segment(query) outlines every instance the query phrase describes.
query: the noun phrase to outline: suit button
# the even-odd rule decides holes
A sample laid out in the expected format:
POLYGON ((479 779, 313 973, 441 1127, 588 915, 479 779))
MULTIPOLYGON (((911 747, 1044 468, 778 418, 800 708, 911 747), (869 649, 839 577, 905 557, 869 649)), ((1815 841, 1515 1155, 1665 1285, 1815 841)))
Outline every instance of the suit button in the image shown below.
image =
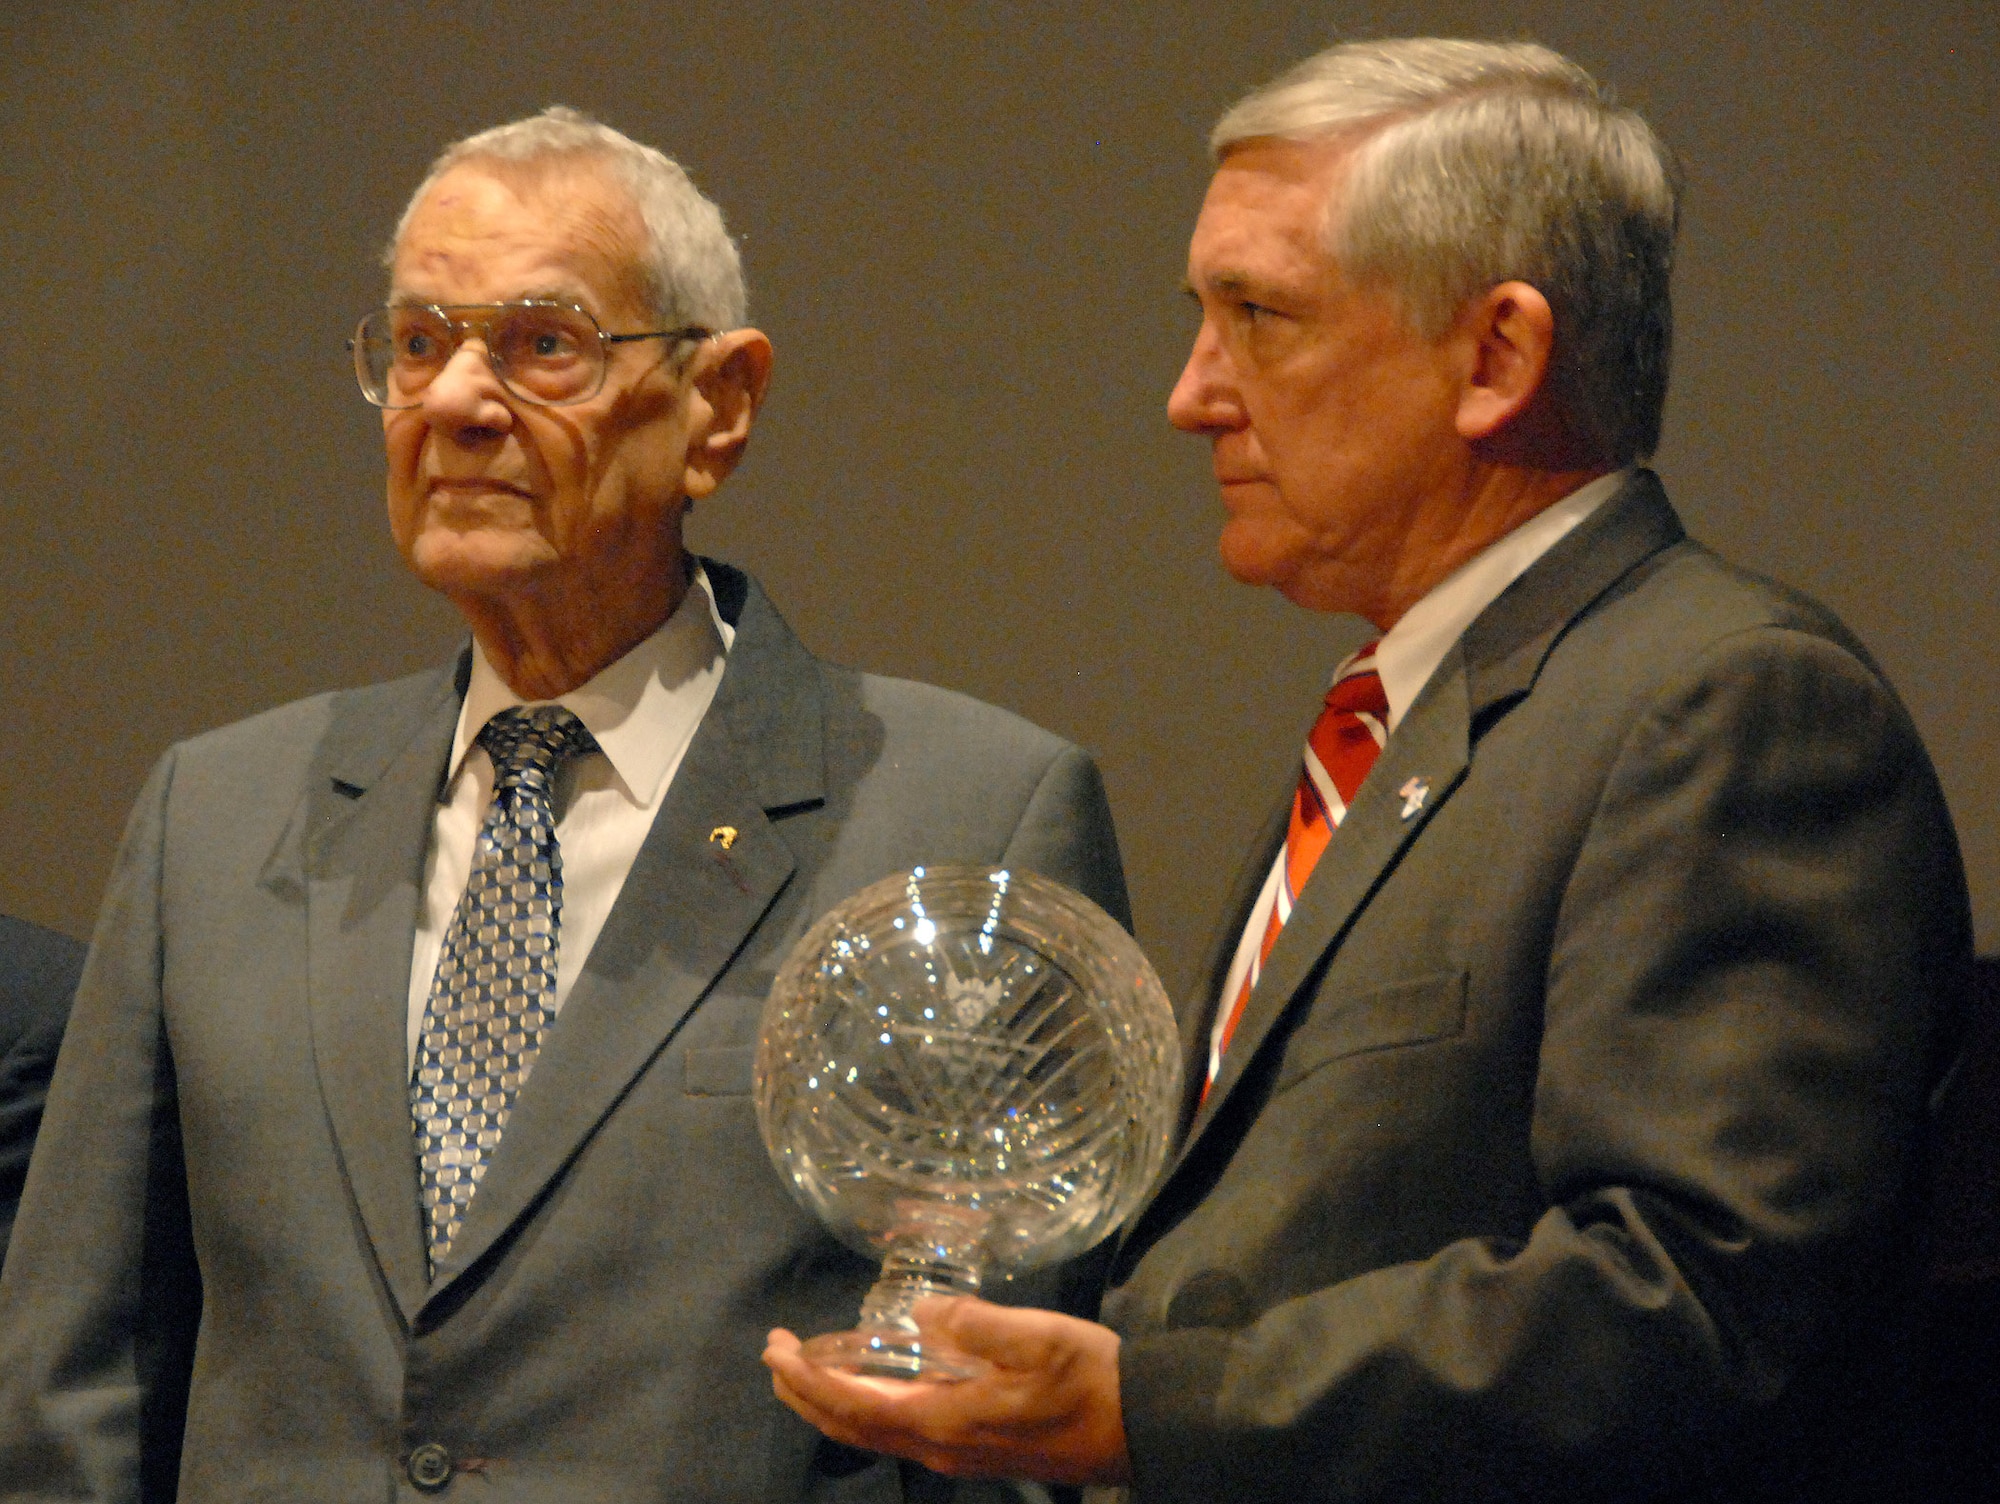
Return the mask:
POLYGON ((409 1456, 406 1466, 407 1475, 415 1486, 428 1492, 438 1491, 448 1483, 453 1473, 453 1461, 447 1448, 435 1443, 426 1443, 415 1448, 409 1456))

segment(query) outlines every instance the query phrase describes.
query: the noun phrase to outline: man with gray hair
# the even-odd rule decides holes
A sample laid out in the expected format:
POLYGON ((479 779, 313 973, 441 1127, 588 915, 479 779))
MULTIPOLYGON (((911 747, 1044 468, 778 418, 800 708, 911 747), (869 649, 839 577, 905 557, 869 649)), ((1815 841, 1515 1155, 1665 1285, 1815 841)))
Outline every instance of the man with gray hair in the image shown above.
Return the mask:
POLYGON ((1378 635, 1334 675, 1294 788, 1254 846, 1186 1023, 1191 1085, 1179 1154, 1116 1248, 1100 1324, 957 1299, 920 1317, 994 1370, 959 1386, 891 1391, 810 1366, 783 1330, 766 1349, 779 1394, 833 1437, 958 1471, 1127 1487, 1141 1501, 1881 1500, 1910 1498, 1911 1395, 1903 1355, 1928 1100, 1950 1052, 1970 926, 1963 878, 1941 793, 1909 719, 1860 645, 1820 606, 1725 564, 1687 538, 1645 460, 1658 440, 1667 364, 1677 174, 1651 131, 1569 62, 1537 46, 1426 40, 1336 46, 1250 96, 1223 118, 1187 274, 1203 320, 1168 414, 1212 443, 1226 567, 1308 609, 1366 617, 1378 635))
POLYGON ((808 653, 744 573, 684 551, 682 517, 738 463, 770 374, 771 343, 745 323, 743 277, 720 215, 667 157, 557 108, 450 148, 412 199, 390 250, 388 304, 360 321, 353 343, 357 384, 383 415, 391 532, 413 573, 460 607, 472 642, 440 671, 288 706, 173 748, 138 801, 96 933, 0 1290, 0 1494, 11 1500, 478 1501, 879 1500, 950 1497, 950 1481, 827 1443, 772 1398, 753 1341, 773 1319, 827 1327, 850 1319, 875 1273, 793 1202, 762 1150, 749 1093, 757 1020, 777 965, 818 915, 865 884, 929 861, 987 863, 1046 872, 1126 914, 1117 852, 1097 771, 1083 752, 1005 713, 939 690, 833 668, 808 653))

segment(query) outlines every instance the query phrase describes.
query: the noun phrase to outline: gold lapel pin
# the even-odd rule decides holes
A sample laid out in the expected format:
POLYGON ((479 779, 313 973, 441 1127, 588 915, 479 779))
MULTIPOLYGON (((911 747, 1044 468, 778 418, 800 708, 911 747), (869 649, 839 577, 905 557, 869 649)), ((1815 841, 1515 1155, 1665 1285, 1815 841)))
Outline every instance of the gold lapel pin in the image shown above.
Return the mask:
POLYGON ((737 828, 729 825, 718 825, 708 834, 708 841, 712 844, 718 845, 726 852, 732 848, 739 835, 737 828))

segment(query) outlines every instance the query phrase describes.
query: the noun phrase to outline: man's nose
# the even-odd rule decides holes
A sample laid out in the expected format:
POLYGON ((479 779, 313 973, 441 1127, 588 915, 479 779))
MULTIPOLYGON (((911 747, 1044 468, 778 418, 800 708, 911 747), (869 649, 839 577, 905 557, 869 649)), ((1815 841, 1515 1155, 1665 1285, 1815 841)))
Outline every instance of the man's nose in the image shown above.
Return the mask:
POLYGON ((467 442, 477 442, 481 437, 506 431, 512 425, 512 411, 505 399, 506 393, 494 371, 483 340, 471 337, 463 341, 422 393, 424 415, 434 428, 467 442))
POLYGON ((1205 323, 1169 396, 1166 413, 1174 427, 1190 433, 1213 434, 1233 430, 1244 422, 1242 406, 1230 376, 1228 361, 1209 325, 1205 323))

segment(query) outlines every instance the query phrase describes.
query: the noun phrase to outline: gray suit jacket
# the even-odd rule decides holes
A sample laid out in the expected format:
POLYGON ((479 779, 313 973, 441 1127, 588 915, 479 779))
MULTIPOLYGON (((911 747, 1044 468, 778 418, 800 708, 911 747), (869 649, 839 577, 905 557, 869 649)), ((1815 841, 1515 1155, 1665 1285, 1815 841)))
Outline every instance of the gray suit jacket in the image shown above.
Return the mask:
POLYGON ((448 671, 295 704, 178 746, 159 764, 131 820, 65 1046, 0 1303, 0 1493, 11 1499, 170 1497, 290 1504, 441 1497, 483 1501, 890 1500, 926 1495, 944 1481, 827 1445, 774 1401, 757 1354, 771 1324, 812 1332, 850 1325, 873 1272, 797 1207, 764 1156, 748 1094, 759 1009, 778 963, 812 919, 859 886, 922 861, 1002 862, 1058 877, 1125 918, 1125 893, 1099 774, 1084 753, 1008 714, 940 690, 838 670, 810 657, 744 575, 710 563, 720 607, 737 632, 720 688, 512 1117, 450 1256, 426 1279, 406 1089, 406 982, 425 850, 463 685, 448 671), (410 1478, 409 1458, 433 1445, 450 1455, 452 1476, 428 1496, 410 1478), (726 849, 708 835, 725 823, 741 833, 726 849))
MULTIPOLYGON (((1899 1352, 1929 1096, 1951 1047, 1970 920, 1957 847, 1935 779, 1908 718, 1857 643, 1818 606, 1727 566, 1685 538, 1655 479, 1643 473, 1501 596, 1465 633, 1390 740, 1272 951, 1218 1078, 1169 1173, 1119 1249, 1103 1313, 1120 1332, 1124 1415, 1140 1500, 1699 1500, 1901 1499, 1899 1352)), ((1193 1081, 1223 969, 1283 830, 1281 814, 1251 852, 1186 1032, 1193 1081)))

